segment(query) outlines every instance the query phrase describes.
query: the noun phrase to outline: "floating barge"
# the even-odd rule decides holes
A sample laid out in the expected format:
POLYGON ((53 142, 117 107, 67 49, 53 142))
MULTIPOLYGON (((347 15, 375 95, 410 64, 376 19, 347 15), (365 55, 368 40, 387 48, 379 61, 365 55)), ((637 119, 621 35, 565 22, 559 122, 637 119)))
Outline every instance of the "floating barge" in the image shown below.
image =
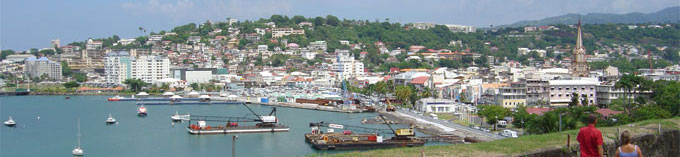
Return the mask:
POLYGON ((357 126, 327 123, 323 122, 315 123, 310 123, 310 127, 312 128, 311 132, 304 135, 307 142, 311 144, 313 148, 322 150, 337 149, 369 149, 384 148, 407 147, 423 146, 426 142, 415 137, 415 133, 412 128, 399 129, 395 130, 390 125, 381 114, 380 117, 390 129, 391 132, 387 132, 383 129, 376 129, 357 126), (334 133, 334 129, 347 129, 358 130, 364 132, 374 132, 376 133, 362 134, 356 134, 349 130, 345 130, 341 133, 334 133), (384 138, 377 133, 379 132, 384 133, 392 133, 394 136, 389 139, 382 139, 384 138), (325 133, 324 133, 318 128, 325 127, 331 128, 325 133))
POLYGON ((269 115, 261 116, 256 113, 251 109, 243 102, 237 102, 242 104, 258 118, 238 117, 212 116, 191 115, 187 116, 190 117, 189 122, 190 125, 187 127, 187 131, 191 134, 219 134, 242 133, 246 133, 287 132, 290 130, 287 126, 279 124, 277 119, 275 115, 276 113, 276 108, 273 108, 269 115), (214 126, 207 125, 206 121, 221 122, 227 124, 223 126, 222 125, 214 126), (245 126, 239 126, 239 123, 256 123, 255 125, 245 126), (191 121, 196 121, 196 124, 191 124, 191 121))
POLYGON ((412 147, 423 146, 426 142, 413 138, 397 138, 385 139, 384 141, 382 136, 378 136, 375 134, 346 134, 332 133, 318 134, 306 133, 305 136, 307 142, 311 143, 313 148, 323 150, 332 150, 336 149, 340 150, 355 149, 370 149, 385 148, 408 147, 412 147))
POLYGON ((243 133, 254 133, 277 132, 288 132, 290 129, 287 127, 282 125, 278 125, 269 127, 261 126, 229 126, 231 125, 223 126, 219 126, 213 127, 209 126, 201 127, 197 125, 191 125, 187 129, 187 130, 190 134, 220 134, 243 133))

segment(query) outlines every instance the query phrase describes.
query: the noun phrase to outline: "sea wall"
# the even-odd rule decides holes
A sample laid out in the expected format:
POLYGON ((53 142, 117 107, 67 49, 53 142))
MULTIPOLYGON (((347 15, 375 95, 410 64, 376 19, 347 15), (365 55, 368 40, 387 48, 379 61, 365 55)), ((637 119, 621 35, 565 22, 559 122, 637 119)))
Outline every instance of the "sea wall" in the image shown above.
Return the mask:
MULTIPOLYGON (((643 156, 650 157, 662 157, 677 156, 680 152, 680 130, 668 130, 663 132, 660 134, 645 134, 634 136, 632 140, 634 144, 638 145, 643 153, 643 156)), ((553 157, 574 156, 578 156, 579 149, 577 143, 568 148, 564 147, 560 148, 556 148, 546 149, 517 156, 530 157, 553 157)), ((619 144, 616 142, 606 142, 604 145, 605 155, 610 156, 614 156, 615 153, 619 144)))

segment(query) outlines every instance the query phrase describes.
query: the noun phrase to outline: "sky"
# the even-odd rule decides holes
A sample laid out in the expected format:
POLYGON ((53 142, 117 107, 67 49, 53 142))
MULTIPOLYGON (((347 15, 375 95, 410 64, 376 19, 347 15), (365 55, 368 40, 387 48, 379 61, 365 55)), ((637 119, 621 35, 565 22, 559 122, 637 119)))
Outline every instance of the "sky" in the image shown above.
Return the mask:
POLYGON ((431 22, 441 24, 459 24, 486 27, 512 23, 523 20, 534 20, 571 13, 583 14, 592 13, 624 13, 635 12, 650 13, 669 7, 680 5, 679 0, 332 0, 168 0, 70 0, 64 1, 42 0, 0 0, 0 49, 12 49, 16 51, 22 51, 32 48, 44 48, 49 46, 51 40, 60 39, 62 45, 75 41, 83 41, 89 38, 101 38, 118 35, 122 38, 132 38, 143 35, 137 28, 142 27, 151 32, 158 32, 189 23, 199 23, 207 21, 225 21, 229 17, 241 20, 267 18, 274 14, 291 16, 298 15, 309 17, 332 15, 348 19, 375 20, 405 23, 414 22, 431 22))

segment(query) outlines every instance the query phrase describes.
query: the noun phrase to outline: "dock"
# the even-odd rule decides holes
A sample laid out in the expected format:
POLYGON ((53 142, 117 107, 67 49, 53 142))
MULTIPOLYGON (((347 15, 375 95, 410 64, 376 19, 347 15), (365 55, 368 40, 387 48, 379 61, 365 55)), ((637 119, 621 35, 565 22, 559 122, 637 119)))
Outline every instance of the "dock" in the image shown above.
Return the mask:
MULTIPOLYGON (((114 101, 169 101, 172 99, 170 98, 119 98, 114 101)), ((177 100, 182 101, 199 101, 199 98, 180 98, 177 100)), ((110 99, 109 101, 111 101, 110 99)))
POLYGON ((233 101, 220 101, 200 102, 189 102, 183 101, 175 102, 168 101, 164 102, 138 102, 135 104, 140 105, 239 105, 243 102, 233 101))
POLYGON ((245 126, 227 127, 221 126, 213 127, 205 129, 199 129, 188 127, 187 130, 190 134, 222 134, 243 133, 251 133, 282 132, 288 132, 290 129, 287 127, 279 125, 271 127, 245 126))

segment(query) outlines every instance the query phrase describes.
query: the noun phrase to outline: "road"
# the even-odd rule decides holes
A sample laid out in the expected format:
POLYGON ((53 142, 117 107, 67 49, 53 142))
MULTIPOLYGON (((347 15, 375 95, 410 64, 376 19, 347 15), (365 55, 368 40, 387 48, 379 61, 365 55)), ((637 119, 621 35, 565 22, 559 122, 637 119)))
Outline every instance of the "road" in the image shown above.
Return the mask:
POLYGON ((442 125, 446 127, 455 129, 456 130, 451 133, 461 136, 467 137, 471 136, 473 137, 477 137, 479 140, 488 141, 496 140, 506 138, 504 137, 496 134, 475 129, 448 121, 444 120, 434 119, 428 116, 425 116, 404 110, 405 109, 401 109, 396 111, 396 112, 423 120, 427 121, 431 123, 435 123, 439 125, 442 125))

